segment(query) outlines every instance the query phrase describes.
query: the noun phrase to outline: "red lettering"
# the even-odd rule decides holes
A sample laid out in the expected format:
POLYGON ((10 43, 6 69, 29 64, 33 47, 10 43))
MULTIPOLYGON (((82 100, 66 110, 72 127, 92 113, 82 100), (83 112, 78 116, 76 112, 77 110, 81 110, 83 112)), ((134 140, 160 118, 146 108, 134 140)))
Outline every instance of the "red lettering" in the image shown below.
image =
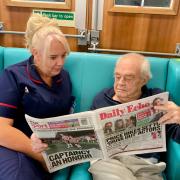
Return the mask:
POLYGON ((100 113, 99 116, 100 114, 100 119, 103 120, 107 118, 106 113, 100 113))
POLYGON ((143 103, 145 104, 139 103, 133 106, 134 105, 131 105, 127 106, 127 110, 129 114, 130 113, 132 112, 141 110, 141 109, 149 107, 151 105, 148 103, 143 103))
POLYGON ((120 109, 114 109, 110 112, 106 113, 104 112, 99 114, 100 118, 100 120, 104 120, 105 119, 114 117, 118 116, 122 116, 122 115, 124 112, 124 110, 120 109))

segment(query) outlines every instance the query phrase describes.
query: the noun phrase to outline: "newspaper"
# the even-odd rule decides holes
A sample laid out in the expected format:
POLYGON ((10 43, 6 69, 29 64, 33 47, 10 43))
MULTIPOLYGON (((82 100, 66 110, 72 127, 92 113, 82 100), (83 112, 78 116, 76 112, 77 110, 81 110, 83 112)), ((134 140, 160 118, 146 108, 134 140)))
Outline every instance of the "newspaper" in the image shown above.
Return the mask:
POLYGON ((158 119, 162 116, 164 112, 155 110, 153 107, 157 102, 162 104, 168 101, 168 93, 166 92, 135 101, 118 105, 98 109, 93 111, 89 111, 56 117, 41 119, 36 118, 26 115, 26 119, 33 132, 35 132, 38 137, 48 144, 48 148, 42 153, 49 171, 49 172, 53 172, 71 165, 89 161, 96 159, 105 159, 110 158, 119 154, 141 154, 145 153, 166 151, 165 126, 158 123, 158 119))

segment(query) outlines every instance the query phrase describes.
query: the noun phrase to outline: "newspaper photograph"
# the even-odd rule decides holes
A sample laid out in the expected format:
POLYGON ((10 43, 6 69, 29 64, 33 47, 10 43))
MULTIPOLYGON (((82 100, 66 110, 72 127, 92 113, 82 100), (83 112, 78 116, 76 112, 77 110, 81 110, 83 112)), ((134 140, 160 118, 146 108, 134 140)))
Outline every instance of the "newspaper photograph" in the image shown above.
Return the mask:
POLYGON ((158 124, 159 119, 165 112, 155 110, 153 107, 158 104, 165 104, 168 100, 168 93, 166 92, 128 103, 121 104, 113 106, 98 109, 93 111, 89 111, 67 115, 42 119, 36 118, 26 115, 26 119, 33 132, 44 142, 48 144, 48 148, 42 153, 49 171, 50 173, 72 165, 97 159, 106 159, 114 156, 118 154, 142 154, 146 153, 166 151, 165 125, 158 124))

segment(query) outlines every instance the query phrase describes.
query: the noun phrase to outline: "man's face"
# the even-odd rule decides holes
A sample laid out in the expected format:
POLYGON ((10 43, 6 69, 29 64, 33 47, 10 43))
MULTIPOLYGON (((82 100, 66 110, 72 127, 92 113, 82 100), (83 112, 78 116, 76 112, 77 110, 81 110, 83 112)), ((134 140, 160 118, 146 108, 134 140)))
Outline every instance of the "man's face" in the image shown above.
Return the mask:
POLYGON ((115 71, 115 83, 114 81, 115 100, 116 100, 122 103, 127 102, 134 101, 132 100, 137 100, 141 94, 141 89, 144 84, 145 84, 145 80, 142 78, 141 73, 141 69, 140 62, 132 61, 133 60, 129 61, 127 58, 127 60, 123 60, 119 62, 116 66, 115 71))

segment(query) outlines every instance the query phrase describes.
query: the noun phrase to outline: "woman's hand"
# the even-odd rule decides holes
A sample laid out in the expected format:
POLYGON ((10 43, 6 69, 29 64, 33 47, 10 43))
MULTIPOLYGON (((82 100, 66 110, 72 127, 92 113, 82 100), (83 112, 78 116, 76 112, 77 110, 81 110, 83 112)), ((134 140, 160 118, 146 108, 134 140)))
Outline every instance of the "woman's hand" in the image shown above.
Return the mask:
POLYGON ((48 146, 47 144, 42 142, 35 134, 34 132, 31 136, 31 140, 32 150, 37 153, 39 153, 45 150, 48 146))
POLYGON ((165 114, 160 118, 158 122, 164 124, 174 124, 172 123, 180 124, 180 107, 175 104, 174 102, 169 101, 163 105, 160 105, 153 107, 158 110, 166 111, 166 114, 165 114))

